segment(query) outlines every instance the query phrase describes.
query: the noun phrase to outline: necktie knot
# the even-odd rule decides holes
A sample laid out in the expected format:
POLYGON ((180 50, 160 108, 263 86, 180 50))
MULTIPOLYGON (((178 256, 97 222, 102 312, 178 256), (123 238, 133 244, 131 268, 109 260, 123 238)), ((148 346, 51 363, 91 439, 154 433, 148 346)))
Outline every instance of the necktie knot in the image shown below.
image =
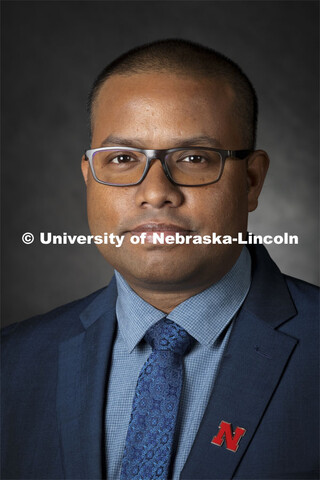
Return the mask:
POLYGON ((189 335, 187 331, 172 321, 166 318, 164 318, 151 327, 147 332, 145 336, 146 341, 149 343, 153 350, 168 350, 181 355, 185 355, 192 345, 194 340, 192 336, 189 335))

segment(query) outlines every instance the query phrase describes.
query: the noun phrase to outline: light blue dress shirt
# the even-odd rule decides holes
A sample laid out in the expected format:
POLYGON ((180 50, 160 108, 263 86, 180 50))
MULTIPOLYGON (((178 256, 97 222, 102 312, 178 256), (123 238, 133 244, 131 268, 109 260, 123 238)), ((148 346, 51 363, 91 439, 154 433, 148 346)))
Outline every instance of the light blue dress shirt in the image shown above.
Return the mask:
MULTIPOLYGON (((186 300, 169 313, 167 317, 181 326, 196 339, 195 345, 184 359, 184 379, 173 450, 173 479, 178 480, 193 443, 212 390, 222 356, 232 330, 232 321, 249 291, 251 279, 251 259, 248 250, 244 248, 235 265, 221 280, 202 292, 186 300)), ((115 272, 118 291, 116 310, 118 329, 113 349, 111 367, 107 394, 105 432, 107 476, 108 480, 118 480, 120 476, 122 459, 131 412, 131 408, 138 376, 143 365, 151 352, 151 348, 143 339, 146 332, 151 326, 165 316, 163 312, 150 305, 135 293, 119 273, 115 272)))

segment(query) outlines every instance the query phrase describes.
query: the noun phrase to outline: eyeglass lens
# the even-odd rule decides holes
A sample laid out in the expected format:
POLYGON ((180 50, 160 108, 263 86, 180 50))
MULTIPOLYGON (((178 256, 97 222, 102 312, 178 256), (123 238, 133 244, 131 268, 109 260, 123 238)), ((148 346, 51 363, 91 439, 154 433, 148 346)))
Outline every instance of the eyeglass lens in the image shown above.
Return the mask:
MULTIPOLYGON (((179 184, 190 185, 201 185, 216 181, 220 176, 222 165, 222 156, 217 152, 209 150, 186 149, 169 152, 165 158, 165 164, 173 181, 179 184)), ((116 150, 96 151, 93 156, 93 167, 98 180, 111 184, 134 184, 140 181, 144 173, 147 161, 147 157, 143 152, 114 149, 116 150)))

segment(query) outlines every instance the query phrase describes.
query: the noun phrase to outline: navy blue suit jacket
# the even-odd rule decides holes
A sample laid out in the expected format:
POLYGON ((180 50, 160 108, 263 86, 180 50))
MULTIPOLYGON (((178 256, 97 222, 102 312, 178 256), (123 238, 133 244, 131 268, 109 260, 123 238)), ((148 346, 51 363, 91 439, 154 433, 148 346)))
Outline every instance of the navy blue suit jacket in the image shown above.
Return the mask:
MULTIPOLYGON (((317 346, 318 289, 308 284, 282 275, 262 246, 251 249, 253 265, 253 277, 251 289, 237 317, 210 400, 191 451, 181 475, 181 479, 318 479, 317 457, 318 421, 317 379, 318 367, 317 346), (225 441, 220 447, 211 443, 213 436, 217 434, 221 420, 231 423, 234 431, 237 426, 247 429, 236 452, 228 450, 225 441)), ((116 328, 115 307, 117 295, 114 279, 108 287, 80 300, 57 309, 47 314, 8 327, 4 330, 3 355, 2 413, 4 418, 2 449, 3 472, 2 479, 100 479, 104 477, 104 415, 110 358, 116 328)))

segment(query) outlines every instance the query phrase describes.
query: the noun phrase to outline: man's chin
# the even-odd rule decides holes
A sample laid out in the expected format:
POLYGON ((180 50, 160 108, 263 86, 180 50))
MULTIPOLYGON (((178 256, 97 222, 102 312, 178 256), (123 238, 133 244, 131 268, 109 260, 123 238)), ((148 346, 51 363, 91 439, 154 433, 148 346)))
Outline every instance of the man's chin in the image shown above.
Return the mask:
MULTIPOLYGON (((131 287, 135 290, 135 287, 139 289, 147 291, 168 292, 179 292, 191 289, 198 288, 195 284, 195 280, 190 274, 183 275, 184 272, 179 272, 179 275, 175 272, 162 273, 148 272, 144 271, 139 275, 136 271, 134 276, 127 271, 121 273, 131 287)), ((200 283, 198 283, 199 287, 200 283)))
POLYGON ((136 285, 147 290, 170 291, 177 291, 202 288, 217 281, 233 266, 228 261, 235 255, 230 255, 230 246, 224 245, 215 246, 201 245, 124 245, 120 248, 99 249, 104 257, 127 281, 131 286, 136 285))
POLYGON ((154 250, 152 255, 146 255, 138 262, 136 258, 132 258, 125 263, 114 263, 114 267, 127 281, 131 286, 135 285, 146 290, 169 291, 173 290, 178 291, 199 288, 202 282, 206 282, 207 273, 202 262, 194 262, 184 256, 174 255, 172 257, 166 247, 166 252, 162 251, 154 250))

